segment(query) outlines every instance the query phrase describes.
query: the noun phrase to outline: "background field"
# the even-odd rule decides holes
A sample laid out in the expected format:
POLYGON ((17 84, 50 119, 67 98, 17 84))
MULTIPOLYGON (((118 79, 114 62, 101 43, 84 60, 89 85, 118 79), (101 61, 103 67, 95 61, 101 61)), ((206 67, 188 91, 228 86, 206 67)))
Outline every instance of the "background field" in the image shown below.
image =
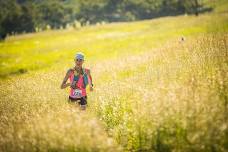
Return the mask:
POLYGON ((227 11, 228 5, 227 1, 209 1, 208 5, 214 8, 213 12, 202 14, 198 17, 185 15, 173 17, 165 17, 157 19, 126 23, 119 23, 84 27, 79 29, 57 30, 8 37, 4 42, 0 42, 0 151, 162 151, 190 151, 228 151, 228 137, 228 96, 228 72, 228 56, 227 49, 228 15, 227 11), (73 57, 77 51, 82 51, 86 56, 85 66, 91 69, 94 80, 95 90, 89 93, 88 108, 86 112, 79 111, 75 104, 70 106, 67 102, 68 90, 60 90, 60 84, 68 68, 74 66, 73 57), (180 41, 182 36, 186 41, 180 41))

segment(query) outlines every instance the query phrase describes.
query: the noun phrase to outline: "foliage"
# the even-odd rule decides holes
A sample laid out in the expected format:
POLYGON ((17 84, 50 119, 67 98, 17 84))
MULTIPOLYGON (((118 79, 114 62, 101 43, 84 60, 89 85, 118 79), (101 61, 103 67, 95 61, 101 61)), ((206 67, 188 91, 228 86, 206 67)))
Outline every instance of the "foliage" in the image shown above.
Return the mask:
MULTIPOLYGON (((0 15, 0 38, 4 39, 7 34, 28 32, 32 32, 36 29, 43 30, 48 26, 53 29, 65 28, 67 24, 73 24, 77 20, 83 24, 102 22, 130 21, 144 19, 149 19, 161 16, 176 15, 186 13, 190 14, 194 13, 197 15, 201 12, 205 11, 203 3, 198 0, 44 0, 1 0, 0 3, 1 8, 0 15)), ((208 12, 211 9, 207 9, 208 12)))

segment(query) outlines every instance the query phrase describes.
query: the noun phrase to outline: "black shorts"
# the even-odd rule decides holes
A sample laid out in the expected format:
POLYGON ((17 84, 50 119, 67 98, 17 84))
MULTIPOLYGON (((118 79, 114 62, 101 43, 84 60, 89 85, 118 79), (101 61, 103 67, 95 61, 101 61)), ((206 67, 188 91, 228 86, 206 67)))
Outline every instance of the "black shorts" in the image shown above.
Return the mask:
POLYGON ((78 103, 81 105, 86 105, 87 103, 87 96, 79 98, 73 98, 69 96, 69 102, 75 102, 80 101, 78 103))

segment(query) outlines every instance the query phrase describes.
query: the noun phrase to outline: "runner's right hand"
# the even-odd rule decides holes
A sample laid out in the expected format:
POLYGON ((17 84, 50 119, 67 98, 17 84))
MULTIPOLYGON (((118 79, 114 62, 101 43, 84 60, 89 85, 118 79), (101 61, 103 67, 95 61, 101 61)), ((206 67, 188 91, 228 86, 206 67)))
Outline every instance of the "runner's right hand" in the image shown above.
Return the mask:
POLYGON ((76 89, 77 87, 76 88, 76 83, 77 82, 73 81, 70 86, 71 88, 76 89))

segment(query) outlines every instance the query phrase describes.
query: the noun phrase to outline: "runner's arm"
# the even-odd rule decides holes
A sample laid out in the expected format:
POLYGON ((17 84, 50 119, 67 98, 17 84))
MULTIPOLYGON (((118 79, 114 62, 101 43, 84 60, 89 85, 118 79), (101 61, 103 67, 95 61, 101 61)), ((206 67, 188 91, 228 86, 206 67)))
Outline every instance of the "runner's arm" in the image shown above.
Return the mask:
POLYGON ((63 80, 60 88, 63 89, 64 89, 72 84, 68 83, 67 82, 67 81, 70 75, 71 70, 69 69, 66 74, 63 80))
POLYGON ((89 81, 90 91, 93 91, 93 85, 92 78, 90 70, 88 70, 88 75, 89 81))

